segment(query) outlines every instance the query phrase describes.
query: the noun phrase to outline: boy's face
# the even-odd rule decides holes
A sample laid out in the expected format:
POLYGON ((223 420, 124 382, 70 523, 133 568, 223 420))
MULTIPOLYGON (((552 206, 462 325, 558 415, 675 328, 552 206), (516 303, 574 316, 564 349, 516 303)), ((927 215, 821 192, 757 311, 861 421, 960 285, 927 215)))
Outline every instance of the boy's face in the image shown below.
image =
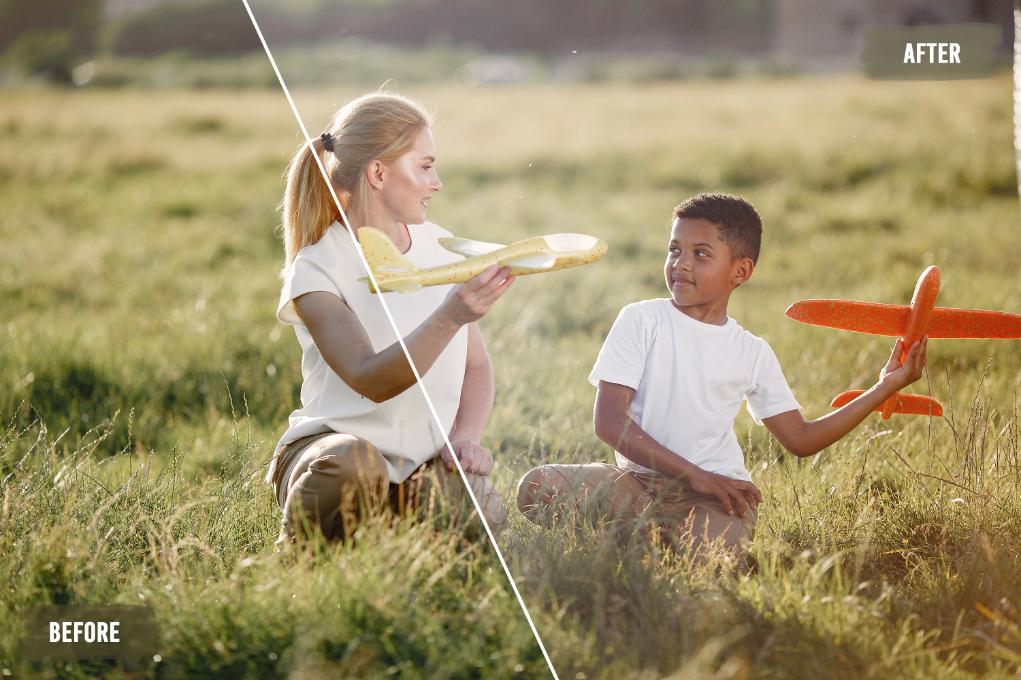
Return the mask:
POLYGON ((666 284, 675 303, 681 307, 711 307, 722 304, 724 308, 731 292, 751 276, 753 264, 750 258, 733 259, 731 248, 719 238, 716 224, 704 219, 676 218, 673 222, 664 271, 666 284))

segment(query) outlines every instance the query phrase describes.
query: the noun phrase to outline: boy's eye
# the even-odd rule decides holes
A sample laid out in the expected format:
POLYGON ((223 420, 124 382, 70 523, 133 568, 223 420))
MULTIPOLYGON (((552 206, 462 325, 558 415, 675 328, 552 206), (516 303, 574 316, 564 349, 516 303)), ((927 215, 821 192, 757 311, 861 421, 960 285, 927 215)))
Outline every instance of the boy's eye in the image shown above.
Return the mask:
POLYGON ((675 246, 669 246, 668 248, 668 252, 674 254, 676 254, 680 252, 679 248, 675 246))
POLYGON ((700 250, 696 250, 696 255, 700 256, 701 257, 706 257, 708 256, 708 252, 704 250, 698 249, 700 250))

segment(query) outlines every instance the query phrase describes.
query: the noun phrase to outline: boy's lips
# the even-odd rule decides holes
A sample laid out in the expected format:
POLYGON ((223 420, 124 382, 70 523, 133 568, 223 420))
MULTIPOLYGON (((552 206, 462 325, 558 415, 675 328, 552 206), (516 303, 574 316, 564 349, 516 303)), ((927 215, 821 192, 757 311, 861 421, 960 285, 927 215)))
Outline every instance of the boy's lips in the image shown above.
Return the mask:
POLYGON ((675 286, 680 286, 682 285, 691 286, 695 285, 693 280, 687 279, 680 277, 672 277, 672 284, 675 286))

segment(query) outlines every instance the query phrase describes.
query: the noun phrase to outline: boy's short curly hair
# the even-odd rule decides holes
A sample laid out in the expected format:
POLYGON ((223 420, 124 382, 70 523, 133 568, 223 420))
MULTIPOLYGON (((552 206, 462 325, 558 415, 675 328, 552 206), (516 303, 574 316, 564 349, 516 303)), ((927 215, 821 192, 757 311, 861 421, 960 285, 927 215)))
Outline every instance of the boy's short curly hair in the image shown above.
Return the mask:
POLYGON ((749 258, 756 264, 760 252, 762 225, 760 216, 752 205, 742 197, 720 193, 701 193, 689 198, 676 207, 673 212, 674 219, 680 218, 691 219, 704 219, 716 225, 720 239, 728 245, 734 259, 749 258))

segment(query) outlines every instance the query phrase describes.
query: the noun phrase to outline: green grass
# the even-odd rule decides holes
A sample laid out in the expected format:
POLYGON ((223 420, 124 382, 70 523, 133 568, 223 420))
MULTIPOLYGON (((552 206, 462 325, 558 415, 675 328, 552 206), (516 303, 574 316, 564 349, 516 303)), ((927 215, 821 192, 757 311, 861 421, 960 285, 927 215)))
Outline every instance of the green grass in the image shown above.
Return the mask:
MULTIPOLYGON (((151 603, 161 627, 161 672, 233 677, 278 675, 544 676, 545 665, 490 550, 423 527, 367 527, 356 543, 295 560, 272 552, 279 514, 261 475, 300 385, 299 351, 290 331, 273 320, 283 250, 276 230, 282 171, 299 138, 286 103, 276 91, 8 91, 0 118, 0 301, 0 404, 3 487, 0 564, 5 618, 0 638, 3 667, 25 672, 12 658, 23 611, 43 603, 151 603)), ((879 83, 838 77, 668 84, 405 89, 434 109, 443 188, 429 217, 460 235, 492 241, 559 231, 584 231, 607 239, 611 254, 593 267, 520 280, 482 323, 497 374, 497 402, 485 443, 498 460, 494 479, 510 502, 519 476, 537 463, 609 460, 589 424, 594 392, 584 379, 620 306, 663 294, 661 267, 670 209, 687 195, 705 188, 743 193, 766 220, 763 254, 753 280, 733 297, 730 315, 772 344, 808 417, 821 416, 834 393, 871 384, 890 351, 886 340, 793 324, 782 313, 800 298, 829 296, 904 302, 925 265, 942 267, 942 306, 1021 310, 1017 190, 1011 141, 1009 79, 939 83, 879 83)), ((1016 401, 1021 365, 1017 342, 933 341, 927 379, 919 384, 949 407, 946 419, 874 418, 812 460, 794 460, 743 413, 736 428, 764 498, 749 574, 715 573, 635 543, 619 547, 596 528, 542 532, 514 512, 502 546, 561 677, 860 677, 1009 677, 1021 670, 1021 468, 1016 401)), ((354 90, 337 89, 294 93, 312 133, 354 90)), ((89 668, 45 666, 34 671, 85 678, 89 668)))

